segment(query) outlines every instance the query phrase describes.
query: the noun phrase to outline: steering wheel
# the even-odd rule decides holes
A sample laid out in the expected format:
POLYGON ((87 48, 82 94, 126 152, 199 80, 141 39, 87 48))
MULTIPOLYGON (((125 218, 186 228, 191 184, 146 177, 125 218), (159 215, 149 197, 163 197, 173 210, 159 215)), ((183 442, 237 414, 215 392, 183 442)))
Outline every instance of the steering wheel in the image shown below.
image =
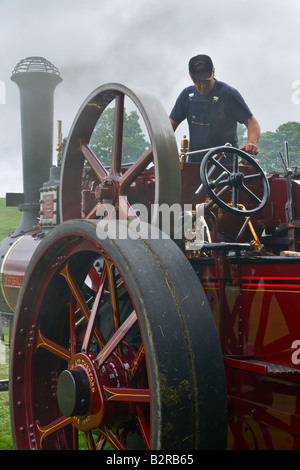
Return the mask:
POLYGON ((247 216, 255 213, 261 210, 267 203, 270 193, 268 181, 262 169, 255 159, 245 152, 239 149, 232 147, 223 146, 211 149, 204 157, 200 169, 200 174, 201 180, 209 196, 218 206, 235 215, 247 216), (247 161, 247 170, 242 173, 240 166, 247 161), (231 190, 231 199, 228 203, 228 193, 231 190), (260 195, 262 187, 262 196, 260 195))

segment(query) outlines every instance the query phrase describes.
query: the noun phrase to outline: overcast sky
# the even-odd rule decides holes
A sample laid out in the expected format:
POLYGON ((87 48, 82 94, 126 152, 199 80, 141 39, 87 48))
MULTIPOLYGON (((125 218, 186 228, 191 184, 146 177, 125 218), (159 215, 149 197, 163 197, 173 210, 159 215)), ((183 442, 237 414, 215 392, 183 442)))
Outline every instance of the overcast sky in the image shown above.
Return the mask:
MULTIPOLYGON (((12 71, 18 62, 26 57, 41 56, 53 63, 59 70, 63 80, 55 90, 55 120, 63 120, 63 135, 67 135, 74 118, 83 101, 99 85, 110 82, 116 82, 145 89, 159 100, 169 114, 180 91, 191 83, 188 74, 188 60, 196 54, 205 53, 212 57, 216 70, 216 78, 229 84, 240 91, 260 124, 262 131, 275 131, 281 123, 300 120, 300 0, 78 0, 0 0, 0 16, 1 20, 0 37, 1 48, 0 77, 0 198, 7 192, 22 192, 21 136, 18 86, 10 80, 12 71)), ((179 141, 185 129, 181 125, 176 132, 179 141)), ((54 150, 57 143, 54 135, 54 150)))

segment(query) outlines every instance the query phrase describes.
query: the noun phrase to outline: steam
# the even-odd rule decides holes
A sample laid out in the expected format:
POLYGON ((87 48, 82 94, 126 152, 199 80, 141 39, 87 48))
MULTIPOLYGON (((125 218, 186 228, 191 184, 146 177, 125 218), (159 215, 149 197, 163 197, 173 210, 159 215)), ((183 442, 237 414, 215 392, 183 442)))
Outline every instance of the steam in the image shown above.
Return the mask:
MULTIPOLYGON (((299 27, 300 3, 290 0, 238 0, 213 0, 206 2, 195 0, 98 0, 53 0, 47 3, 36 0, 0 0, 1 27, 0 38, 3 53, 1 58, 0 79, 6 84, 6 104, 0 104, 0 198, 7 192, 22 192, 22 171, 19 97, 16 85, 10 81, 11 72, 16 64, 23 58, 36 55, 44 57, 59 68, 63 82, 55 93, 54 120, 62 119, 63 133, 66 137, 77 111, 89 93, 103 83, 118 82, 144 89, 155 96, 169 113, 179 92, 190 83, 187 66, 190 56, 204 52, 212 57, 215 65, 217 78, 230 84, 240 91, 260 123, 263 132, 269 130, 273 131, 283 122, 299 120, 299 107, 292 103, 292 82, 300 78, 299 51, 299 27)), ((180 127, 177 132, 180 139, 184 130, 180 127)))

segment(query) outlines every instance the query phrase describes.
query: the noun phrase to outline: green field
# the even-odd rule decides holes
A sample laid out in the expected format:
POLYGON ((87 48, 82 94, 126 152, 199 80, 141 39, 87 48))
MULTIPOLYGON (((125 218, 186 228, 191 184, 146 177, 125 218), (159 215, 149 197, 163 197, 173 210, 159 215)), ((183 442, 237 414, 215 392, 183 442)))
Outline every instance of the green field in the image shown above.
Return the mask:
MULTIPOLYGON (((9 396, 8 392, 0 392, 0 450, 13 450, 11 432, 9 410, 9 396)), ((0 198, 0 240, 4 238, 14 231, 19 226, 22 216, 21 212, 15 207, 6 207, 4 198, 0 198)), ((0 361, 5 363, 0 363, 0 380, 7 379, 9 374, 8 367, 9 369, 9 347, 5 345, 5 361, 0 361)), ((4 344, 9 343, 9 328, 7 326, 3 328, 4 340, 4 344)), ((4 345, 1 342, 1 347, 4 345)))
MULTIPOLYGON (((13 448, 11 433, 10 421, 9 408, 9 392, 0 392, 0 450, 12 450, 13 448)), ((9 348, 7 344, 9 340, 9 329, 7 325, 3 329, 5 349, 5 363, 1 360, 0 362, 0 380, 6 379, 8 378, 9 358, 9 348)), ((1 347, 4 345, 1 343, 1 347)), ((3 358, 1 355, 2 360, 3 358)))
POLYGON ((6 207, 5 202, 5 198, 0 198, 0 240, 4 238, 15 230, 19 225, 22 218, 22 214, 17 207, 6 207))

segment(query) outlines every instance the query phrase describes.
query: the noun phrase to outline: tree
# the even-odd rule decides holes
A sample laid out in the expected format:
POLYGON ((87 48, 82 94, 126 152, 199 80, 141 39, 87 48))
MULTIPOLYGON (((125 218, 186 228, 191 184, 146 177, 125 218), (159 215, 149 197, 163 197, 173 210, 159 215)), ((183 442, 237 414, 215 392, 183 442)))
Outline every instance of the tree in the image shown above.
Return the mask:
MULTIPOLYGON (((131 111, 128 115, 125 109, 124 112, 123 132, 122 151, 122 163, 130 163, 136 161, 150 146, 149 142, 146 141, 145 136, 141 128, 137 111, 131 111)), ((94 130, 89 143, 90 147, 104 166, 111 166, 112 145, 113 141, 114 117, 114 108, 107 108, 102 114, 94 130)))
POLYGON ((285 147, 284 142, 286 141, 288 145, 290 161, 290 166, 299 166, 300 162, 300 123, 296 122, 287 122, 287 123, 280 125, 275 132, 270 132, 262 133, 259 143, 260 152, 259 155, 260 162, 262 166, 267 173, 279 171, 280 173, 284 170, 279 155, 280 151, 285 158, 285 147))
MULTIPOLYGON (((258 159, 260 164, 266 173, 279 172, 283 172, 283 167, 279 155, 279 150, 285 158, 285 149, 284 142, 287 141, 288 145, 290 160, 290 166, 300 166, 300 123, 291 121, 280 125, 275 132, 268 131, 261 134, 259 141, 259 152, 258 159)), ((238 128, 239 146, 241 146, 246 142, 245 131, 245 127, 239 124, 238 128)))

